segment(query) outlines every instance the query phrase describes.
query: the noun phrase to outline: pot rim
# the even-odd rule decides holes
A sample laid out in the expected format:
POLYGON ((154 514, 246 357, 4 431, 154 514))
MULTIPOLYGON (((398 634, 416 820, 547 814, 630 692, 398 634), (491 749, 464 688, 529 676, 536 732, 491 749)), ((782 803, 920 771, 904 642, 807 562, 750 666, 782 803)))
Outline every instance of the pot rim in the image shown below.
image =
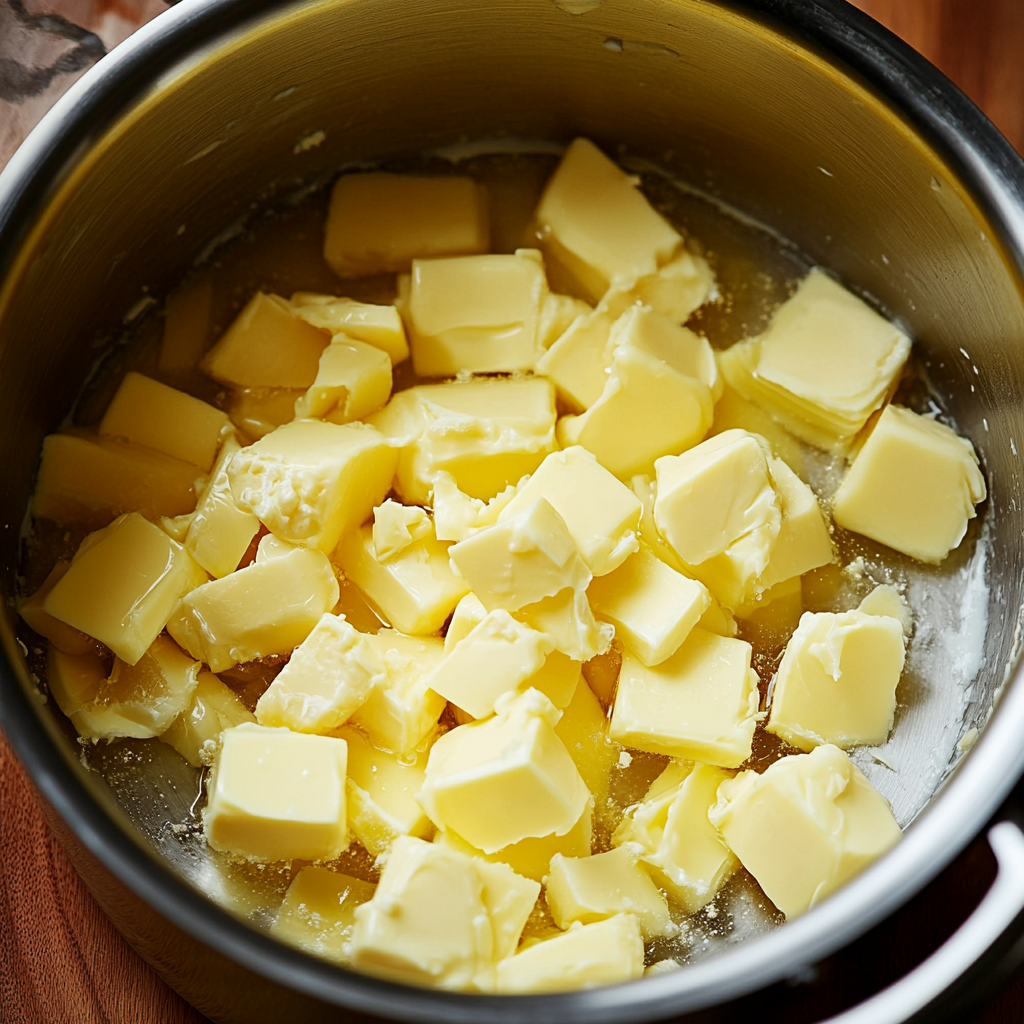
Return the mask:
MULTIPOLYGON (((1024 748, 1018 743, 1019 725, 1024 719, 1024 686, 1009 686, 975 748, 889 854, 808 914, 766 936, 748 940, 718 956, 669 975, 588 991, 509 997, 452 993, 395 984, 334 966, 286 946, 237 919, 176 877, 153 851, 124 831, 99 805, 59 752, 13 667, 15 644, 6 636, 7 658, 0 666, 0 721, 38 790, 93 855, 127 887, 185 933, 249 969, 328 1003, 386 1017, 435 1022, 618 1022, 658 1019, 733 999, 799 973, 868 930, 920 890, 961 851, 990 818, 1024 770, 1024 748)), ((721 5, 773 24, 832 60, 889 102, 938 151, 994 225, 1018 275, 1024 276, 1024 163, 989 120, 942 73, 886 29, 842 0, 731 0, 721 5)), ((153 87, 171 68, 265 17, 274 16, 299 0, 186 0, 143 27, 77 81, 40 122, 0 174, 0 275, 8 266, 56 183, 144 90, 153 87)), ((1017 676, 1016 663, 1008 671, 1008 682, 1017 676)))

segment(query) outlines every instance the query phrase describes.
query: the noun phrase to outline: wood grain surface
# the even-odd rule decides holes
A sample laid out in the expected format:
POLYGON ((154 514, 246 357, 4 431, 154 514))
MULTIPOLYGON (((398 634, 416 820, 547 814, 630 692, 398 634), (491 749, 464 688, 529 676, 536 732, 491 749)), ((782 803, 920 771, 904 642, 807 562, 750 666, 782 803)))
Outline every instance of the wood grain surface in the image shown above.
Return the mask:
MULTIPOLYGON (((0 1023, 5 1024, 203 1024, 204 1018, 177 996, 125 943, 96 905, 49 832, 32 789, 5 739, 0 733, 0 1023)), ((1024 145, 1024 0, 858 0, 857 6, 889 26, 945 71, 982 107, 1020 151, 1024 145)), ((978 1024, 1018 1024, 1024 1020, 1024 972, 1019 972, 975 1019, 978 1024)))

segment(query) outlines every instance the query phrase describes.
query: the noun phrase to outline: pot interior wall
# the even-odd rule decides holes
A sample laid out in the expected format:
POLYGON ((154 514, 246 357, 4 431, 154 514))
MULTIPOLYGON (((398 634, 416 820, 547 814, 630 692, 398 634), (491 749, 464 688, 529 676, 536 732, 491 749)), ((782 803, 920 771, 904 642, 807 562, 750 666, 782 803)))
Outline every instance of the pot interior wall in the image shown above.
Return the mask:
MULTIPOLYGON (((340 166, 411 155, 462 140, 512 137, 563 142, 582 134, 634 160, 649 161, 762 221, 901 320, 917 340, 937 395, 980 452, 991 490, 985 519, 995 558, 988 568, 990 629, 985 643, 983 675, 951 682, 965 688, 964 713, 948 726, 956 735, 983 721, 1012 658, 1022 596, 1021 475, 1024 310, 1018 281, 997 233, 954 174, 901 117, 850 75, 778 31, 730 8, 689 0, 608 0, 583 15, 551 0, 492 2, 394 0, 388 4, 325 0, 270 12, 172 69, 117 118, 93 125, 89 143, 47 196, 0 289, 0 429, 6 469, 0 487, 0 553, 6 597, 15 592, 18 537, 43 435, 59 424, 100 354, 121 333, 123 316, 146 293, 159 299, 208 245, 263 205, 325 178, 340 166), (318 146, 298 145, 316 131, 325 134, 318 146)), ((13 662, 22 663, 8 622, 3 636, 13 662)), ((61 733, 65 755, 75 761, 77 748, 61 733)))

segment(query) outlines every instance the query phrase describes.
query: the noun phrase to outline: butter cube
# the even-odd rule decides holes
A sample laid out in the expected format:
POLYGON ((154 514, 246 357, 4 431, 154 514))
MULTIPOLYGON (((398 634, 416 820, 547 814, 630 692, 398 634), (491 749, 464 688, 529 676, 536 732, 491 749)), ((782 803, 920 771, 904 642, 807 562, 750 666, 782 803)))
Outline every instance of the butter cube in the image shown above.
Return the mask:
POLYGON ((585 590, 582 586, 564 588, 553 596, 522 607, 514 613, 516 618, 540 632, 548 634, 554 641, 556 651, 563 654, 573 661, 581 663, 608 651, 614 636, 614 627, 609 624, 597 622, 590 607, 585 590))
POLYGON ((192 464, 207 473, 213 465, 223 432, 229 425, 227 414, 200 400, 136 372, 129 372, 124 377, 99 425, 99 433, 104 436, 118 437, 192 464))
MULTIPOLYGON (((531 687, 541 692, 559 709, 565 709, 572 700, 580 675, 582 665, 581 661, 570 657, 556 648, 549 653, 540 669, 518 688, 522 690, 531 687)), ((549 638, 553 643, 554 638, 549 638)))
POLYGON ((776 311, 767 330, 758 338, 735 345, 722 356, 721 367, 731 385, 748 399, 763 407, 792 433, 811 444, 828 449, 843 449, 893 391, 910 350, 910 340, 895 326, 817 268, 804 278, 794 295, 776 311))
POLYGON ((107 682, 107 673, 103 661, 97 653, 77 655, 68 654, 51 644, 47 648, 47 686, 50 694, 62 712, 68 717, 79 732, 88 727, 88 721, 80 713, 82 708, 92 702, 107 682))
POLYGON ((219 579, 234 571, 245 554, 260 525, 256 516, 239 508, 234 499, 229 480, 228 466, 240 447, 234 437, 226 437, 216 464, 201 491, 184 540, 185 548, 198 564, 212 576, 219 579))
POLYGON ((757 719, 759 699, 756 673, 750 668, 751 646, 744 641, 722 637, 695 627, 674 655, 654 668, 646 667, 628 652, 624 655, 610 725, 610 738, 632 748, 728 767, 737 767, 750 756, 752 738, 757 719))
POLYGON ((552 729, 560 714, 546 697, 533 689, 524 694, 506 695, 497 704, 495 717, 457 727, 439 738, 431 749, 426 778, 418 800, 437 827, 451 829, 487 854, 523 839, 566 833, 578 822, 591 797, 568 751, 552 729))
POLYGON ((614 625, 617 637, 646 666, 658 665, 674 653, 710 606, 711 597, 704 585, 676 572, 643 546, 612 573, 594 580, 588 588, 588 599, 596 615, 614 625))
POLYGON ((355 925, 351 946, 352 963, 356 968, 402 981, 456 990, 492 988, 494 931, 484 900, 484 883, 471 858, 450 849, 405 835, 395 840, 372 899, 355 910, 355 925))
POLYGON ((246 722, 255 724, 256 720, 233 691, 211 672, 200 672, 190 704, 159 738, 172 747, 193 767, 212 763, 223 731, 246 722))
POLYGON ((596 303, 612 283, 631 282, 652 273, 669 260, 681 243, 681 237, 652 207, 637 187, 639 180, 626 174, 586 139, 578 138, 570 145, 544 191, 535 216, 548 256, 574 279, 584 297, 596 303))
POLYGON ((197 277, 191 276, 169 293, 164 306, 164 327, 159 356, 159 369, 164 372, 175 373, 184 373, 192 370, 196 367, 205 348, 210 328, 213 295, 212 278, 208 275, 197 277))
POLYGON ((597 402, 605 387, 611 362, 609 339, 614 318, 601 309, 577 316, 537 362, 534 370, 550 379, 556 387, 560 398, 573 412, 582 412, 597 402))
POLYGON ((625 298, 629 304, 638 304, 649 307, 678 325, 684 323, 694 311, 706 302, 717 297, 717 287, 713 273, 707 261, 702 257, 683 251, 675 256, 653 273, 639 278, 626 293, 625 298))
POLYGON ((324 259, 339 277, 350 278, 408 270, 413 259, 481 253, 489 250, 488 194, 485 187, 467 177, 424 177, 377 172, 342 175, 333 188, 325 229, 324 259))
POLYGON ((296 401, 295 414, 298 419, 315 418, 338 424, 343 424, 362 419, 382 408, 390 396, 392 384, 392 363, 385 351, 341 333, 335 335, 320 356, 316 378, 305 394, 296 401))
POLYGON ((488 526, 494 525, 500 512, 514 496, 517 490, 516 485, 510 485, 486 502, 471 497, 460 491, 449 473, 441 471, 436 474, 433 484, 432 509, 434 517, 434 525, 437 538, 443 541, 460 541, 488 526))
POLYGON ((372 530, 373 549, 376 560, 387 562, 404 552, 417 541, 431 535, 433 531, 431 520, 425 511, 417 506, 404 506, 388 498, 374 510, 372 530))
POLYGON ((878 585, 860 603, 857 610, 866 614, 888 616, 897 619, 901 624, 905 636, 910 634, 913 623, 913 619, 911 611, 901 594, 892 585, 878 585))
POLYGON ((366 641, 384 666, 387 684, 374 687, 366 701, 351 717, 350 723, 363 731, 373 744, 404 756, 417 749, 428 740, 446 706, 446 700, 429 688, 428 677, 440 662, 444 652, 443 641, 438 637, 412 637, 385 628, 378 633, 366 635, 366 641))
POLYGON ((38 590, 33 594, 19 603, 18 612, 21 617, 33 631, 49 640, 52 646, 65 653, 78 656, 96 652, 96 643, 91 637, 48 614, 44 608, 45 601, 55 585, 66 573, 71 563, 59 559, 38 590))
POLYGON ((512 611, 556 595, 565 588, 585 589, 591 576, 564 521, 547 500, 538 497, 517 513, 449 548, 450 561, 487 610, 502 609, 512 611))
POLYGON ((644 968, 643 938, 637 917, 632 914, 621 914, 606 920, 584 925, 574 925, 566 932, 523 949, 515 955, 499 962, 497 969, 497 991, 502 994, 522 994, 583 989, 625 982, 642 976, 644 968))
POLYGON ((451 377, 467 371, 477 373, 531 370, 541 350, 539 335, 540 319, 547 288, 543 262, 537 250, 518 250, 514 255, 496 254, 413 261, 408 309, 413 368, 420 377, 451 377))
POLYGON ((468 635, 488 614, 487 610, 475 595, 470 592, 463 597, 456 606, 448 625, 445 635, 444 644, 444 650, 446 655, 450 653, 458 643, 468 635))
POLYGON ((904 666, 904 641, 902 624, 895 618, 856 611, 840 613, 805 613, 787 646, 777 673, 767 730, 806 752, 825 742, 845 749, 860 744, 883 744, 891 730, 895 711, 895 692, 904 666))
POLYGON ((360 733, 349 727, 344 727, 336 733, 348 743, 348 761, 346 786, 349 827, 363 846, 375 857, 386 853, 399 835, 424 837, 433 829, 429 820, 415 799, 424 781, 427 752, 418 753, 415 757, 403 757, 374 748, 360 733))
POLYGON ((309 634, 294 650, 288 662, 260 698, 256 706, 256 718, 261 725, 286 727, 299 732, 325 733, 341 725, 365 702, 374 686, 385 683, 384 668, 364 635, 358 632, 343 618, 326 612, 309 634))
POLYGON ((505 863, 488 861, 474 857, 474 866, 483 883, 483 900, 491 920, 493 936, 493 959, 497 961, 514 954, 525 925, 533 910, 541 889, 539 882, 519 875, 505 863))
POLYGON ((432 689, 477 719, 485 717, 493 712, 496 700, 504 694, 520 690, 542 669, 548 656, 553 650, 553 642, 549 637, 517 622, 508 612, 498 609, 491 612, 451 649, 427 681, 432 689))
POLYGON ((567 858, 557 853, 552 859, 546 887, 546 900, 556 923, 563 930, 576 921, 585 924, 608 919, 622 912, 637 916, 645 942, 671 931, 672 925, 665 896, 658 890, 645 870, 637 864, 637 848, 630 844, 601 854, 579 858, 567 858))
POLYGON ((257 516, 276 537, 331 553, 344 533, 360 525, 387 494, 395 471, 396 453, 376 430, 363 424, 338 425, 303 419, 284 426, 234 455, 228 470, 233 494, 239 507, 257 516))
POLYGON ((309 865, 300 870, 291 883, 270 931, 275 937, 304 949, 314 955, 339 963, 348 962, 348 946, 354 931, 354 910, 371 899, 376 887, 372 884, 345 874, 309 865))
POLYGON ((708 813, 713 824, 719 829, 726 843, 776 906, 790 919, 812 908, 874 861, 900 838, 901 832, 886 801, 839 748, 826 744, 807 754, 787 756, 770 765, 762 775, 748 770, 720 786, 717 805, 708 813))
POLYGON ((279 296, 258 291, 203 359, 200 367, 207 375, 224 384, 238 388, 279 388, 306 389, 313 385, 317 375, 320 357, 329 340, 326 334, 299 317, 287 301, 279 296))
POLYGON ((105 644, 127 665, 135 665, 164 629, 178 601, 207 577, 182 547, 136 512, 118 518, 109 526, 86 537, 64 576, 57 582, 42 605, 44 612, 105 644))
POLYGON ((34 517, 97 528, 109 524, 114 517, 129 512, 138 512, 149 519, 186 514, 196 507, 195 485, 198 474, 196 466, 137 445, 109 438, 92 438, 76 434, 51 434, 44 439, 40 467, 30 507, 34 517))
POLYGON ((339 588, 328 558, 320 551, 296 547, 277 557, 260 560, 221 579, 212 581, 194 589, 181 600, 167 623, 168 631, 183 648, 216 673, 240 663, 270 655, 287 653, 303 642, 324 615, 338 602, 339 588))
POLYGON ((295 314, 311 325, 334 335, 341 334, 373 346, 387 353, 393 365, 403 362, 410 354, 401 317, 395 306, 370 304, 336 296, 304 292, 297 292, 290 297, 290 304, 295 314))
POLYGON ((581 556, 594 576, 602 576, 617 568, 638 548, 637 533, 642 505, 633 492, 599 464, 593 455, 584 448, 576 446, 549 455, 498 514, 498 522, 504 521, 525 511, 530 504, 539 498, 545 499, 561 517, 581 556))
POLYGON ((228 409, 232 423, 247 437, 255 441, 264 437, 281 426, 292 421, 295 416, 295 404, 303 395, 303 389, 283 388, 239 388, 233 390, 228 409))
POLYGON ((435 539, 432 529, 399 552, 383 559, 378 555, 374 542, 374 527, 364 526, 346 533, 337 551, 336 558, 346 576, 359 588, 371 606, 389 623, 401 632, 414 635, 426 635, 438 632, 459 601, 469 590, 466 582, 454 574, 449 563, 449 546, 435 539))
POLYGON ((565 416, 558 422, 558 438, 563 447, 579 444, 591 451, 603 466, 618 477, 626 478, 649 469, 656 459, 684 451, 701 441, 711 424, 713 413, 712 396, 706 385, 695 378, 684 375, 662 360, 631 345, 624 345, 616 349, 605 386, 599 399, 580 416, 565 416))
POLYGON ((571 296, 548 292, 542 305, 538 334, 538 338, 541 349, 545 351, 568 329, 577 317, 587 315, 594 309, 587 303, 571 296))
POLYGON ((739 429, 761 436, 767 441, 773 455, 782 460, 798 475, 803 473, 804 460, 801 442, 761 408, 741 395, 737 390, 727 383, 723 383, 723 392, 715 402, 714 419, 708 436, 715 436, 728 430, 739 429))
POLYGON ((413 387, 395 395, 385 408, 368 420, 400 450, 395 487, 407 503, 429 504, 434 480, 442 470, 449 473, 459 491, 485 502, 536 469, 549 452, 556 450, 554 391, 549 381, 539 378, 520 380, 482 380, 413 387))
MULTIPOLYGON (((580 675, 571 700, 555 726, 555 733, 567 749, 588 789, 593 796, 598 817, 602 819, 608 807, 611 774, 618 762, 620 747, 609 740, 609 723, 603 707, 585 680, 580 675)), ((575 856, 565 851, 559 851, 568 856, 575 856)))
POLYGON ((923 562, 939 563, 964 537, 969 519, 976 517, 975 506, 986 498, 986 485, 972 444, 945 425, 901 407, 888 405, 856 456, 833 499, 833 516, 838 525, 869 537, 923 562))
POLYGON ((687 762, 672 762, 652 784, 643 801, 625 817, 612 838, 615 844, 639 845, 641 861, 656 882, 689 914, 696 913, 714 897, 739 865, 708 818, 709 809, 716 804, 718 787, 732 777, 731 773, 712 766, 687 762))
POLYGON ((222 745, 207 785, 208 802, 202 813, 205 838, 215 850, 233 853, 256 860, 333 860, 348 846, 344 784, 348 749, 343 739, 295 733, 287 729, 272 729, 245 723, 223 732, 222 745))

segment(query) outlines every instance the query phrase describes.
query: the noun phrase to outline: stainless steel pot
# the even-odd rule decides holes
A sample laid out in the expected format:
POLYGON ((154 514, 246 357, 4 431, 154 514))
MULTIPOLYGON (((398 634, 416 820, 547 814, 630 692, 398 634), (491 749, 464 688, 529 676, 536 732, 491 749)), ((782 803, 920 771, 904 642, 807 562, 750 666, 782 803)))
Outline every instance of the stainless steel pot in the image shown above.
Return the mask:
MULTIPOLYGON (((941 870, 985 824, 1024 770, 1024 684, 1015 681, 1024 598, 1024 493, 1018 449, 1024 445, 1024 165, 979 111, 927 63, 842 0, 475 0, 185 0, 103 61, 61 100, 0 176, 0 426, 4 471, 0 486, 0 562, 5 601, 0 709, 3 725, 51 809, 55 826, 99 900, 132 944, 187 998, 216 1021, 387 1019, 426 1021, 625 1021, 675 1018, 704 1009, 700 1020, 726 1020, 739 997, 800 973, 890 915, 941 870), (42 437, 64 417, 100 352, 115 342, 123 321, 175 282, 201 250, 229 234, 249 210, 325 177, 342 165, 415 154, 462 139, 521 137, 564 141, 579 134, 658 165, 770 225, 909 325, 947 410, 977 445, 988 477, 987 629, 982 667, 971 679, 937 678, 934 685, 966 687, 960 713, 944 725, 954 739, 979 726, 982 737, 958 765, 955 753, 934 777, 935 794, 893 852, 816 910, 779 930, 671 975, 598 991, 513 999, 424 992, 349 973, 284 947, 210 903, 189 884, 189 868, 81 761, 72 733, 39 695, 13 631, 19 536, 42 437), (326 135, 316 147, 297 145, 315 131, 326 135)), ((942 954, 848 1021, 900 1021, 928 1002, 991 944, 1024 905, 1024 837, 1008 822, 992 833, 1002 873, 990 897, 942 954)))

